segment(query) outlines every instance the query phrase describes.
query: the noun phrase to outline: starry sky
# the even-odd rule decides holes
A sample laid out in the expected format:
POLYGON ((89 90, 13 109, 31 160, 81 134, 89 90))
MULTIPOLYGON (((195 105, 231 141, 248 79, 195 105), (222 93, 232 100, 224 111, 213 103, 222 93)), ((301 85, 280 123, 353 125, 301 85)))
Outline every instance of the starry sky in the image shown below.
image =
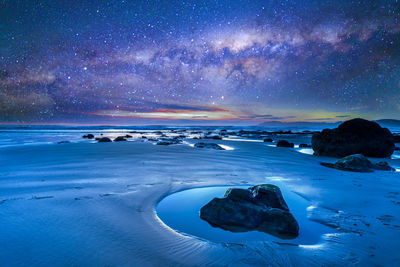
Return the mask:
POLYGON ((265 121, 337 121, 355 117, 374 119, 390 118, 400 119, 400 1, 301 0, 279 1, 272 0, 146 1, 115 0, 111 1, 0 0, 0 123, 162 124, 243 124, 256 125, 265 121))

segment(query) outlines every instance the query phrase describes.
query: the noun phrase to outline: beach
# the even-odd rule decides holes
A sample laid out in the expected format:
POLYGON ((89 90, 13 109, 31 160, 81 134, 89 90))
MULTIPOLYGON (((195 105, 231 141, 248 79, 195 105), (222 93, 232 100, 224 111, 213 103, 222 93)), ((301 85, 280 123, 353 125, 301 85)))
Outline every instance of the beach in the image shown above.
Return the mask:
MULTIPOLYGON (((0 242, 0 261, 6 266, 228 266, 395 266, 400 264, 400 256, 397 252, 399 246, 400 226, 400 159, 398 150, 387 162, 398 171, 376 171, 369 173, 346 172, 321 166, 320 161, 335 162, 333 158, 315 156, 301 152, 299 148, 280 148, 259 139, 225 137, 221 140, 198 140, 187 138, 180 144, 164 146, 138 138, 130 139, 126 142, 101 143, 82 139, 80 133, 87 129, 81 131, 40 142, 2 145, 0 149, 0 242), (322 235, 319 242, 311 245, 293 244, 289 241, 275 242, 266 241, 233 243, 214 242, 174 230, 164 223, 157 215, 156 206, 166 196, 187 189, 212 186, 232 186, 264 184, 268 183, 286 188, 308 201, 307 215, 309 220, 320 223, 331 228, 332 232, 322 235), (192 146, 198 141, 216 143, 230 150, 201 149, 192 146), (56 143, 69 138, 71 143, 56 143)), ((296 145, 310 140, 310 135, 289 135, 285 137, 296 145)), ((23 130, 19 130, 16 135, 26 136, 23 130)))

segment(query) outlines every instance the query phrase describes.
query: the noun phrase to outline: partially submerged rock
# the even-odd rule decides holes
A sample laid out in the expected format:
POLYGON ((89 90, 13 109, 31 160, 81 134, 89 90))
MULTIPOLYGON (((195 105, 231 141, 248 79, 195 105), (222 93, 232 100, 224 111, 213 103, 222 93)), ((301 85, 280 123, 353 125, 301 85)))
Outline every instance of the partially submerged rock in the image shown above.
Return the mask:
POLYGON ((315 155, 318 155, 334 157, 343 157, 348 155, 359 154, 369 157, 388 157, 393 154, 394 146, 394 142, 392 134, 387 128, 383 128, 375 122, 358 118, 347 121, 341 124, 338 128, 332 129, 325 129, 320 133, 315 133, 312 137, 312 145, 315 155))
POLYGON ((82 138, 93 139, 94 137, 94 135, 92 134, 86 134, 88 135, 83 135, 82 138))
POLYGON ((109 138, 107 137, 103 137, 98 140, 99 144, 101 142, 111 142, 113 141, 109 138))
POLYGON ((273 139, 269 138, 267 138, 262 141, 264 142, 273 142, 273 139))
POLYGON ((177 139, 167 139, 169 140, 165 139, 167 140, 161 140, 156 143, 156 145, 170 145, 177 144, 181 143, 181 140, 177 139))
POLYGON ((294 143, 291 143, 286 140, 279 140, 277 144, 277 147, 287 147, 292 148, 294 147, 294 143))
POLYGON ((222 137, 218 135, 213 135, 209 136, 205 136, 205 139, 211 139, 218 140, 222 140, 222 137))
POLYGON ((113 140, 116 142, 125 141, 127 141, 127 140, 125 136, 119 136, 113 140))
POLYGON ((227 190, 223 198, 215 198, 200 209, 200 217, 208 222, 213 226, 234 232, 245 232, 254 230, 267 233, 283 238, 294 238, 298 236, 299 230, 298 223, 290 212, 286 203, 284 200, 279 187, 268 184, 254 186, 248 189, 236 189, 234 188, 227 190))
POLYGON ((194 146, 198 148, 206 148, 218 150, 226 150, 217 144, 213 143, 209 143, 199 142, 198 144, 197 142, 194 146))
POLYGON ((361 154, 356 154, 354 155, 350 155, 338 160, 336 163, 328 163, 322 162, 321 165, 328 167, 337 169, 341 170, 359 172, 372 172, 374 169, 379 170, 391 171, 395 170, 386 162, 383 162, 373 163, 364 156, 361 154))

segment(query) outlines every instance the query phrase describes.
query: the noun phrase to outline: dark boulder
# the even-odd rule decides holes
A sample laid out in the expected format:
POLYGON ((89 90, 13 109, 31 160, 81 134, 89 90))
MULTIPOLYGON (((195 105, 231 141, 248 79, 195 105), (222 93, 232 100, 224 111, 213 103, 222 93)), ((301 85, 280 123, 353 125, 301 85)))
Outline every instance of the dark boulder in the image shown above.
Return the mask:
POLYGON ((277 144, 277 147, 287 147, 292 148, 294 147, 294 143, 291 143, 286 140, 279 140, 277 144))
POLYGON ((393 137, 394 139, 394 143, 400 143, 400 135, 397 135, 393 137))
POLYGON ((126 136, 119 136, 113 140, 116 142, 125 141, 126 141, 128 140, 124 137, 126 136))
POLYGON ((107 137, 103 137, 98 140, 99 144, 101 142, 111 142, 113 141, 109 138, 107 137))
POLYGON ((218 145, 219 144, 211 143, 206 143, 200 142, 193 145, 197 148, 206 148, 218 150, 225 150, 225 149, 218 145))
POLYGON ((132 138, 132 136, 128 134, 123 137, 127 138, 132 138))
POLYGON ((273 139, 269 138, 267 138, 262 141, 264 142, 273 142, 273 139))
POLYGON ((200 217, 205 220, 213 226, 234 232, 245 232, 254 230, 267 233, 282 238, 297 238, 299 231, 299 227, 297 222, 289 210, 279 188, 273 185, 259 185, 246 189, 228 189, 223 198, 215 198, 200 209, 200 217))
POLYGON ((372 172, 374 169, 379 170, 391 171, 395 170, 393 168, 389 166, 387 162, 379 162, 375 164, 373 163, 364 156, 361 154, 356 154, 354 155, 350 155, 338 160, 336 163, 328 163, 322 162, 321 165, 328 167, 346 171, 363 172, 372 172))
POLYGON ((91 139, 95 138, 94 137, 94 135, 92 134, 89 134, 81 136, 84 138, 91 139))
POLYGON ((320 133, 313 134, 312 139, 312 146, 315 155, 335 157, 343 157, 348 155, 359 154, 369 157, 388 157, 393 153, 394 147, 393 137, 391 133, 387 128, 383 128, 375 122, 357 118, 347 121, 341 124, 338 128, 332 129, 325 129, 320 133))

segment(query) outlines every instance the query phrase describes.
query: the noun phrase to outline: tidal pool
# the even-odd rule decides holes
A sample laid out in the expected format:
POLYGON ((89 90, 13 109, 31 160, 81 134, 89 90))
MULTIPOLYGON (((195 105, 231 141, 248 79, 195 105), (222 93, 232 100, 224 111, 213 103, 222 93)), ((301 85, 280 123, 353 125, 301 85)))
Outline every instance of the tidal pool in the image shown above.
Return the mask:
POLYGON ((239 233, 235 233, 212 226, 207 222, 201 219, 199 215, 200 208, 216 197, 223 197, 226 190, 230 188, 249 188, 250 186, 225 186, 209 187, 190 189, 172 194, 160 201, 156 208, 159 218, 168 226, 178 232, 183 234, 187 234, 216 242, 225 242, 242 243, 254 241, 266 241, 266 240, 286 243, 301 244, 305 245, 318 243, 323 234, 335 232, 334 229, 308 219, 307 216, 307 208, 312 204, 295 193, 280 187, 284 198, 291 212, 298 222, 300 229, 298 238, 292 239, 281 239, 262 232, 254 231, 239 233))

